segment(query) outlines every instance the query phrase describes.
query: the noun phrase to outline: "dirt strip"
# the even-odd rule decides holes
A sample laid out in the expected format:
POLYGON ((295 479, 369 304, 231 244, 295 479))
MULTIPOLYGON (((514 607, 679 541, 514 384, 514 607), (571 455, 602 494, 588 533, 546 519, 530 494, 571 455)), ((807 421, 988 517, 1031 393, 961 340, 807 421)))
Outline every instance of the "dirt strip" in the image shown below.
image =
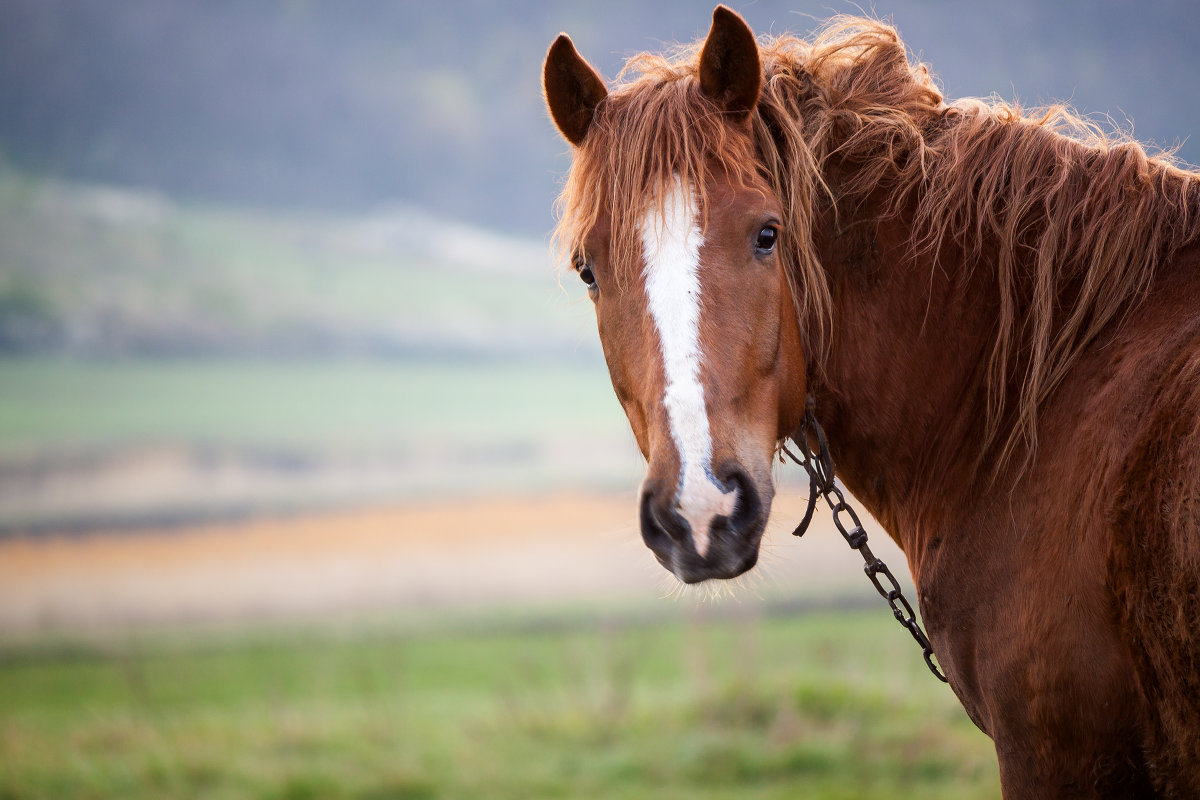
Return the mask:
MULTIPOLYGON (((18 537, 0 541, 0 633, 101 629, 132 625, 292 618, 344 612, 425 613, 442 609, 583 605, 625 601, 672 602, 668 596, 705 599, 729 587, 678 590, 676 581, 659 566, 639 540, 634 497, 569 493, 539 497, 513 496, 342 511, 156 531, 110 531, 81 536, 18 537)), ((867 590, 860 561, 821 516, 803 541, 787 535, 803 512, 801 499, 777 499, 759 567, 735 583, 735 603, 867 590)), ((901 572, 905 561, 876 525, 871 546, 901 572)))

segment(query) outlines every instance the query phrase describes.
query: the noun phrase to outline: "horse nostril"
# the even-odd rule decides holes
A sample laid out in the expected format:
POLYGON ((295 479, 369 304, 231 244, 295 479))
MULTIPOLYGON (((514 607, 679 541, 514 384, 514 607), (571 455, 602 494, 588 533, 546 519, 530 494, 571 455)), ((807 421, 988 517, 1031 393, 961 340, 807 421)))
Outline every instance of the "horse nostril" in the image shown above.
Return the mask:
POLYGON ((762 513, 762 503, 754 484, 746 472, 737 465, 727 468, 724 481, 735 493, 736 501, 733 512, 728 519, 729 528, 734 532, 744 533, 756 527, 762 513))
POLYGON ((668 546, 671 541, 681 545, 687 541, 689 534, 687 524, 674 509, 663 505, 653 490, 645 490, 642 497, 640 512, 640 524, 643 540, 651 550, 657 551, 668 546))

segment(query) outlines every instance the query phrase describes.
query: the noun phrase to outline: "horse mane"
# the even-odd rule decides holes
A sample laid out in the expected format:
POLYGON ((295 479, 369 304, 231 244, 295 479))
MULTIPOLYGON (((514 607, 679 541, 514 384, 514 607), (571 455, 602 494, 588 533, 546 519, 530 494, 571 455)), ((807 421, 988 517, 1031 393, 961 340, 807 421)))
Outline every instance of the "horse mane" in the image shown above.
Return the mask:
POLYGON ((1089 344, 1120 320, 1145 295, 1159 266, 1200 233, 1200 173, 1179 168, 1167 154, 1153 154, 1124 134, 1108 132, 1062 105, 1031 113, 996 98, 946 102, 925 65, 912 61, 895 28, 873 19, 836 16, 809 43, 790 35, 760 39, 764 86, 752 120, 754 139, 736 135, 698 85, 699 41, 665 55, 642 54, 630 59, 576 154, 560 200, 555 240, 563 254, 582 249, 584 235, 607 213, 612 232, 611 264, 636 264, 639 245, 638 219, 680 179, 695 188, 704 214, 706 179, 719 173, 744 183, 756 172, 768 180, 784 207, 782 247, 809 356, 818 372, 828 355, 832 307, 830 285, 813 243, 813 220, 823 208, 837 213, 883 192, 885 213, 913 213, 913 251, 928 255, 932 264, 948 245, 965 254, 965 269, 994 269, 999 317, 985 378, 988 442, 1000 432, 1002 417, 1013 416, 1000 464, 1024 441, 1035 448, 1037 411, 1089 344))

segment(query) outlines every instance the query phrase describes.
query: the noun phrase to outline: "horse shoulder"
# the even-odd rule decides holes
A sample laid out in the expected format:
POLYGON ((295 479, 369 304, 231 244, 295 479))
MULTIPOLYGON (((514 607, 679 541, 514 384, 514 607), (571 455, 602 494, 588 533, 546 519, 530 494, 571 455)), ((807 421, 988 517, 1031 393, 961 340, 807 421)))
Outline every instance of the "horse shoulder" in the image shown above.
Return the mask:
MULTIPOLYGON (((1200 642, 1200 313, 1172 300, 1121 341, 1094 350, 1048 411, 1038 456, 1016 492, 995 497, 959 523, 979 534, 935 552, 922 581, 923 612, 960 684, 957 690, 972 718, 995 738, 1005 785, 1016 796, 1043 797, 1049 784, 1106 786, 1107 796, 1138 796, 1150 790, 1142 781, 1147 764, 1156 767, 1160 786, 1200 787, 1200 642), (1071 742, 1096 757, 1086 764, 1036 747, 1038 742, 1071 742), (969 548, 988 542, 990 555, 969 548)), ((1173 285, 1173 298, 1197 297, 1173 285)))
POLYGON ((1178 345, 1168 366, 1146 394, 1143 426, 1125 462, 1112 511, 1113 540, 1108 559, 1108 577, 1115 599, 1117 615, 1131 651, 1147 722, 1147 753, 1155 779, 1165 790, 1187 793, 1200 787, 1200 332, 1194 331, 1178 345))

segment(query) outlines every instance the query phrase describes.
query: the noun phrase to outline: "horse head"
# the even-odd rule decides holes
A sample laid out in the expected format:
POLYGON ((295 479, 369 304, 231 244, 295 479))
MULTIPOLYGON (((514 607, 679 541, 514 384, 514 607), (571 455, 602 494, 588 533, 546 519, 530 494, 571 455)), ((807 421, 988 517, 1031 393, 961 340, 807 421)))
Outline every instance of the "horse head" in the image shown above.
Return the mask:
POLYGON ((759 165, 751 119, 763 80, 758 47, 749 26, 735 13, 720 5, 689 75, 655 75, 652 64, 641 79, 611 91, 563 33, 551 46, 544 67, 544 88, 552 118, 575 152, 563 199, 559 237, 593 302, 610 377, 648 467, 639 499, 641 536, 659 561, 685 583, 737 576, 754 566, 774 493, 771 469, 779 442, 796 429, 803 415, 805 361, 788 270, 780 252, 790 243, 780 199, 759 165))

